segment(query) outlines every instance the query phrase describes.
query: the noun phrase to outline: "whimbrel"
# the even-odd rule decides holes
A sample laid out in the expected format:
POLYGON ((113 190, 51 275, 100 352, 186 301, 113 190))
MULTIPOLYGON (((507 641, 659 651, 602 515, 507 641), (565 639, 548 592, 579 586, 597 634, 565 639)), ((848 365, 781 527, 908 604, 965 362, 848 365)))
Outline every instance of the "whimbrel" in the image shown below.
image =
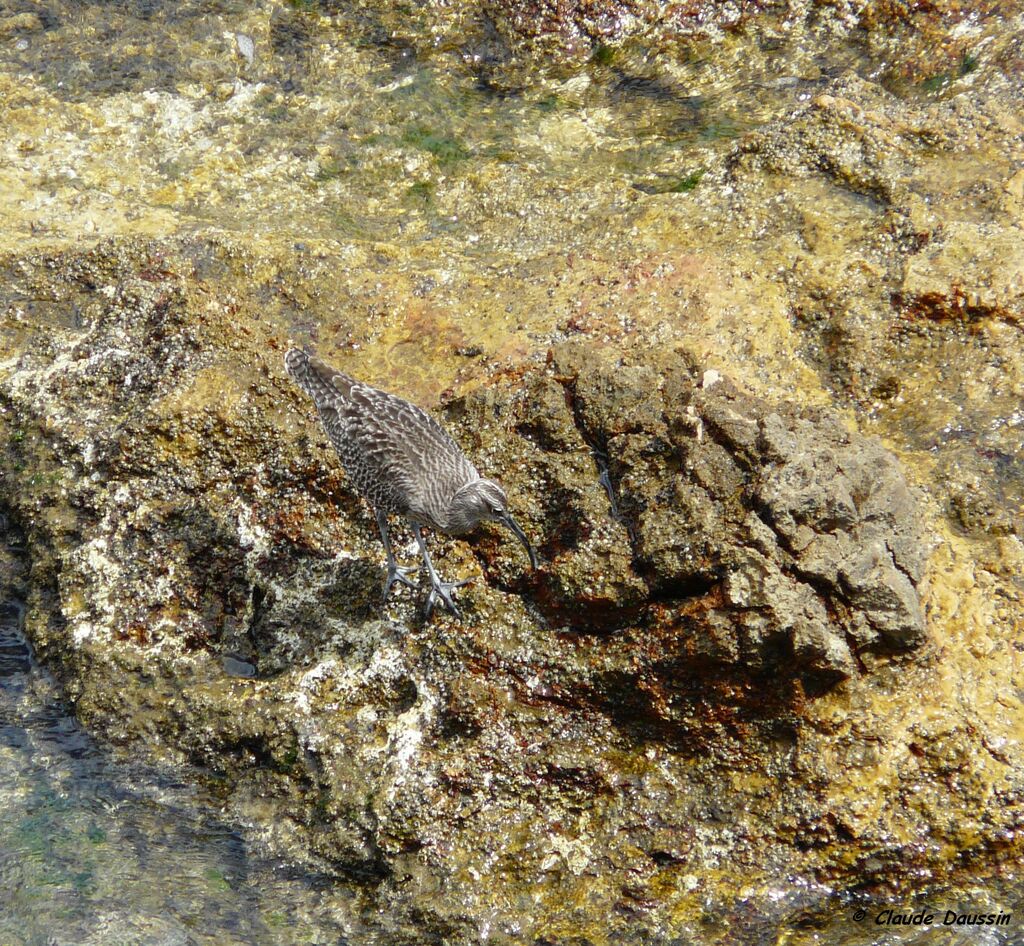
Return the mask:
POLYGON ((497 521, 508 527, 525 546, 534 569, 538 561, 525 533, 509 514, 506 494, 497 482, 482 477, 457 444, 429 414, 406 400, 357 381, 303 351, 292 348, 285 355, 285 366, 292 379, 313 398, 325 429, 355 487, 373 507, 387 557, 387 573, 383 595, 385 601, 395 581, 415 588, 408 575, 415 570, 398 566, 390 542, 387 515, 398 514, 410 521, 431 585, 425 611, 428 618, 438 600, 457 617, 461 617, 451 592, 468 581, 443 582, 435 571, 421 529, 426 526, 451 535, 466 534, 483 521, 497 521))

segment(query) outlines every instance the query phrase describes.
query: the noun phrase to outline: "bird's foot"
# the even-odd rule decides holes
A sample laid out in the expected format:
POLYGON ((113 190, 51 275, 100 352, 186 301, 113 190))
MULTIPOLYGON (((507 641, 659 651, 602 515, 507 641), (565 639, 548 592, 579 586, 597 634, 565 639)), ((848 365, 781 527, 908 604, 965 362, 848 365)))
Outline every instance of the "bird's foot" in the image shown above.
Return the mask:
POLYGON ((397 582, 412 588, 418 587, 408 576, 419 571, 419 567, 404 567, 393 564, 388 566, 388 571, 383 590, 383 603, 386 603, 389 594, 393 585, 397 582))
POLYGON ((454 589, 470 583, 473 579, 465 579, 453 582, 445 582, 438 580, 435 575, 425 608, 425 617, 430 617, 439 600, 451 614, 458 619, 461 619, 461 614, 456 605, 451 593, 454 589))

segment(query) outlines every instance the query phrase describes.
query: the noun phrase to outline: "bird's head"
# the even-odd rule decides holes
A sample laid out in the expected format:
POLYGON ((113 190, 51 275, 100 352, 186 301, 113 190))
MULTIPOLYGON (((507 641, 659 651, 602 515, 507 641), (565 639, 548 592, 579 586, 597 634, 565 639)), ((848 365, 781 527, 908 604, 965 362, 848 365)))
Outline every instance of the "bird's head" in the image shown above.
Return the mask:
POLYGON ((533 568, 537 569, 537 558, 525 534, 509 513, 507 497, 500 485, 492 480, 481 478, 464 485, 453 497, 448 518, 448 530, 455 534, 468 532, 484 521, 497 521, 509 528, 523 544, 527 551, 533 568))

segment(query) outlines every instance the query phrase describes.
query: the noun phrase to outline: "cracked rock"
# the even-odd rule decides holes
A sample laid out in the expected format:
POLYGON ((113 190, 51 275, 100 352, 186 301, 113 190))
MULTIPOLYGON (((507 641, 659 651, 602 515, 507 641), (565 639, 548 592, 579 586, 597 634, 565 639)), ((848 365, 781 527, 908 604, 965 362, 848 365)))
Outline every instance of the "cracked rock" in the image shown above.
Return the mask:
MULTIPOLYGON (((915 499, 895 458, 876 441, 847 429, 834 414, 802 415, 785 404, 770 404, 746 395, 718 375, 701 378, 683 368, 661 375, 646 365, 609 366, 585 347, 567 345, 554 351, 550 371, 531 376, 508 410, 494 411, 508 421, 488 431, 487 449, 506 453, 505 468, 535 470, 544 485, 538 491, 525 481, 512 489, 546 504, 545 493, 557 484, 556 501, 533 518, 532 531, 544 537, 546 556, 540 603, 550 618, 587 631, 612 631, 640 623, 685 622, 695 655, 748 670, 805 676, 825 685, 853 673, 855 651, 909 649, 925 641, 925 625, 918 594, 927 550, 915 499), (543 403, 557 408, 552 418, 530 417, 543 403), (552 389, 552 374, 564 390, 567 407, 552 389)), ((464 418, 474 413, 461 404, 453 413, 464 418)))

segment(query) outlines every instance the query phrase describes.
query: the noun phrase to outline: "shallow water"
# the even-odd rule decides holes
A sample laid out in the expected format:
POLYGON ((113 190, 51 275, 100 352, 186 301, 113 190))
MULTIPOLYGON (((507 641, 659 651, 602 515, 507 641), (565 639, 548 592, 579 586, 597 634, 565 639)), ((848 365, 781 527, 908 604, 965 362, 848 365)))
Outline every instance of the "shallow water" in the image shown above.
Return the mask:
POLYGON ((291 944, 369 942, 365 936, 352 939, 353 911, 344 909, 346 890, 332 880, 292 868, 255 853, 240 827, 219 819, 217 799, 196 787, 195 773, 179 774, 116 761, 78 726, 49 674, 37 665, 20 627, 22 606, 10 600, 0 605, 0 891, 0 943, 4 946, 173 946, 229 944, 287 946, 291 944))
POLYGON ((859 52, 763 51, 750 47, 705 57, 696 53, 667 72, 642 50, 604 51, 570 77, 521 75, 501 87, 460 55, 416 51, 376 27, 319 15, 338 6, 297 3, 271 12, 243 4, 81 4, 51 0, 41 31, 26 33, 11 50, 11 67, 48 92, 59 133, 45 142, 45 159, 31 121, 10 142, 22 182, 49 199, 34 202, 31 238, 43 238, 78 220, 95 234, 213 227, 250 234, 286 231, 305 239, 399 241, 411 258, 418 244, 442 238, 469 258, 492 265, 560 246, 606 223, 644 193, 687 193, 697 186, 709 160, 738 137, 803 101, 845 68, 865 65, 859 52))

